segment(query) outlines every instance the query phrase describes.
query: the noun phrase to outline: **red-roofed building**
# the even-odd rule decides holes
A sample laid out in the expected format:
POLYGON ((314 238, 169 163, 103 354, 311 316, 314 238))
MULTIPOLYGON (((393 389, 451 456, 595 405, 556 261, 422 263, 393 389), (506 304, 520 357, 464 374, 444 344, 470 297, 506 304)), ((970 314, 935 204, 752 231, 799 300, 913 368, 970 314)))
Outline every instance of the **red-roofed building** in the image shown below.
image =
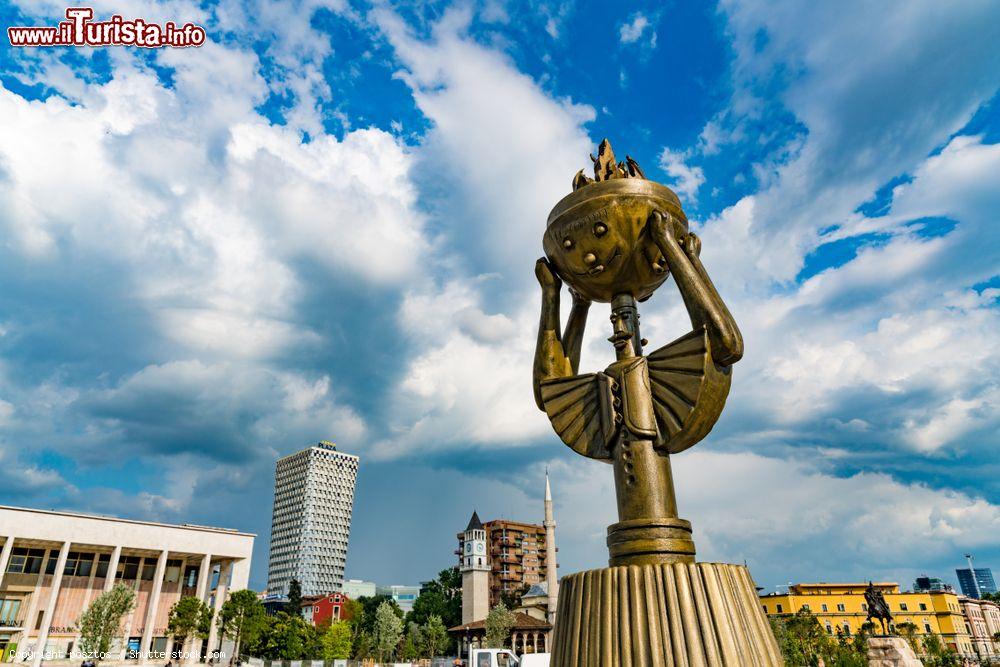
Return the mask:
POLYGON ((303 598, 301 609, 302 616, 314 626, 318 626, 335 622, 342 619, 343 605, 348 601, 348 597, 341 592, 327 594, 323 596, 311 596, 303 598))

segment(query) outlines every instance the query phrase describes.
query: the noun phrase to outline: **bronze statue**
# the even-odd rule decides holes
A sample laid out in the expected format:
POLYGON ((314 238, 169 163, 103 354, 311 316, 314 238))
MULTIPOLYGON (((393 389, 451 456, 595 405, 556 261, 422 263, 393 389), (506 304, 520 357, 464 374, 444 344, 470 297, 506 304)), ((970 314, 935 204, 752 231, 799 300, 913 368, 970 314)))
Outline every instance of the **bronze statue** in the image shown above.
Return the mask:
POLYGON ((533 374, 535 399, 564 443, 578 453, 613 465, 619 521, 607 529, 611 568, 568 576, 561 587, 553 665, 659 665, 666 655, 685 655, 685 664, 780 664, 780 658, 744 567, 696 563, 690 523, 678 517, 670 457, 696 444, 709 433, 722 412, 731 383, 732 365, 743 356, 741 332, 700 261, 701 240, 690 230, 679 200, 669 188, 649 180, 631 157, 619 163, 606 139, 594 158, 594 179, 579 172, 573 180, 573 191, 551 211, 543 241, 545 255, 534 267, 543 295, 533 374), (645 356, 637 303, 647 299, 672 275, 691 319, 691 332, 645 356), (579 374, 580 351, 587 317, 592 301, 611 303, 612 344, 617 358, 603 372, 579 374), (560 327, 561 283, 566 281, 573 303, 564 333, 560 327), (735 629, 719 621, 720 605, 727 607, 735 629), (674 614, 661 597, 675 600, 674 614), (612 628, 609 619, 616 616, 620 627, 612 628), (623 608, 632 616, 622 620, 623 608))
POLYGON ((865 591, 864 595, 867 606, 867 622, 871 622, 874 628, 873 618, 879 620, 882 626, 883 634, 888 634, 891 627, 892 617, 889 606, 884 597, 883 592, 875 587, 871 581, 865 591))

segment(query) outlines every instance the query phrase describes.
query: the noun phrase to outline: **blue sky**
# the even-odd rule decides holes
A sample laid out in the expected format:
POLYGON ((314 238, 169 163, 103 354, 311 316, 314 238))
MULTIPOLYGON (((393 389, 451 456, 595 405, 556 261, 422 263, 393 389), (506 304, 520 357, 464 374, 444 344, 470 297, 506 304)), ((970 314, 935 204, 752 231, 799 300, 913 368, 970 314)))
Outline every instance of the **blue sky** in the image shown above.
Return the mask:
MULTIPOLYGON (((801 3, 726 0, 720 3, 422 2, 93 2, 96 14, 201 23, 211 38, 202 48, 143 52, 122 48, 0 52, 0 502, 237 527, 259 534, 251 583, 264 585, 274 459, 323 438, 363 457, 347 575, 390 583, 416 583, 453 562, 454 537, 475 507, 481 516, 540 520, 543 469, 553 474, 563 573, 604 564, 603 530, 616 518, 609 470, 567 452, 532 403, 529 377, 538 303, 532 272, 546 216, 603 136, 678 193, 704 242, 703 259, 743 329, 748 352, 737 368, 727 411, 707 441, 674 459, 681 515, 693 521, 701 558, 749 563, 760 585, 883 577, 908 585, 920 572, 951 578, 965 551, 1000 569, 1000 419, 1000 251, 996 211, 1000 209, 1000 12, 995 3, 801 3)), ((643 306, 644 333, 655 346, 685 332, 686 317, 669 283, 643 306)), ((0 4, 4 25, 54 24, 65 6, 47 1, 0 4)), ((610 360, 602 306, 594 307, 582 365, 597 370, 610 360)))

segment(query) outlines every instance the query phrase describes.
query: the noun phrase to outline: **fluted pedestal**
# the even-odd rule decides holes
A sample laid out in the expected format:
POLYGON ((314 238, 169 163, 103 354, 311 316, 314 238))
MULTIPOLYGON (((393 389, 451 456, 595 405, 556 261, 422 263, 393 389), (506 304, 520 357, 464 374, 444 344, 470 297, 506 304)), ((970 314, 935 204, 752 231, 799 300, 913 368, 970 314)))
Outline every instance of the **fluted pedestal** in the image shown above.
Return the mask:
POLYGON ((779 666, 783 662, 748 571, 744 566, 715 563, 676 563, 617 566, 567 575, 561 582, 552 660, 552 667, 568 667, 779 666))

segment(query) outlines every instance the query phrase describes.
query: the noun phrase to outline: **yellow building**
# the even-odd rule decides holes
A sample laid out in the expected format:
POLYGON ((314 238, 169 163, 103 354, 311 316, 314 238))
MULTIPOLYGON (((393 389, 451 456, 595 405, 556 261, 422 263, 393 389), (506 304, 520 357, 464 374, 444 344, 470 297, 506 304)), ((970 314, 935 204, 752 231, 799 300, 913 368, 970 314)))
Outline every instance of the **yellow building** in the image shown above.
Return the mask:
MULTIPOLYGON (((771 616, 791 615, 802 609, 810 611, 831 636, 838 632, 857 633, 866 621, 868 611, 864 596, 868 583, 844 583, 836 584, 819 583, 790 585, 787 593, 761 595, 760 599, 765 613, 771 616)), ((941 591, 919 592, 901 592, 897 583, 875 583, 875 587, 881 590, 890 609, 895 626, 908 621, 916 626, 918 635, 939 634, 943 641, 961 654, 975 655, 972 639, 969 634, 958 596, 952 592, 941 591)))

